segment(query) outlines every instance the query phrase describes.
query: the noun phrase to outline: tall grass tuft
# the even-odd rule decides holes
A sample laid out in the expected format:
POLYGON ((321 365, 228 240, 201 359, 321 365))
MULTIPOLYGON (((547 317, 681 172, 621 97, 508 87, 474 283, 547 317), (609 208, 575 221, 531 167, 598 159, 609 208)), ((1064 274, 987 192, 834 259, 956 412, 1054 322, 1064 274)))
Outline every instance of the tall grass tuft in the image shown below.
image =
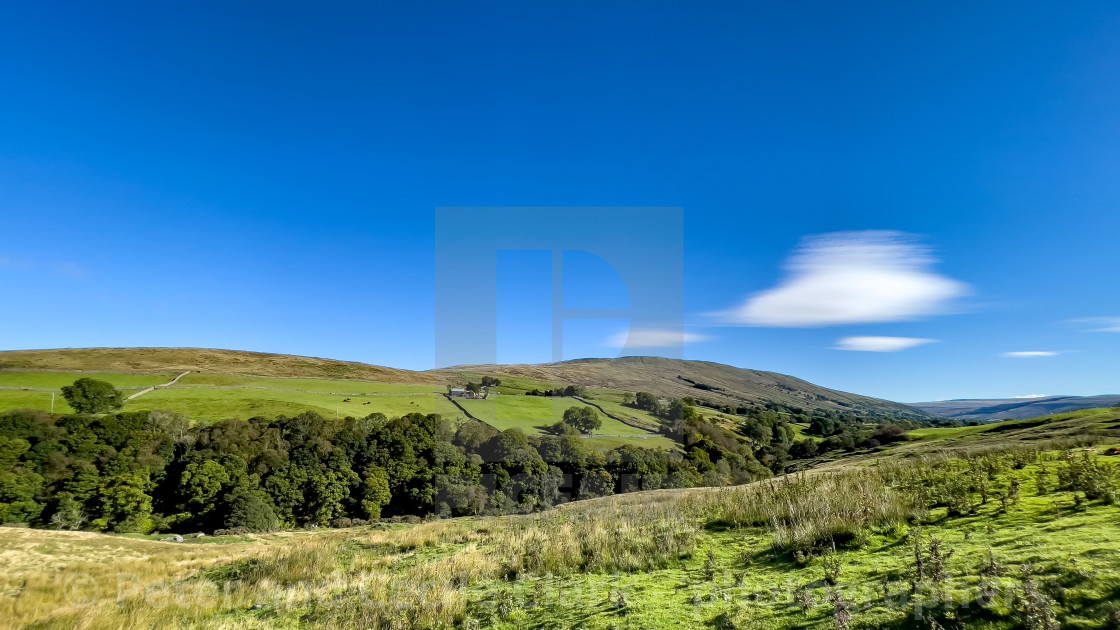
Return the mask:
POLYGON ((690 496, 684 500, 687 509, 714 514, 713 523, 731 526, 760 526, 769 528, 775 546, 782 549, 802 551, 825 547, 829 543, 842 544, 862 541, 875 528, 897 526, 921 514, 924 507, 912 494, 901 490, 894 481, 895 474, 885 469, 863 468, 823 474, 804 473, 741 487, 690 496))

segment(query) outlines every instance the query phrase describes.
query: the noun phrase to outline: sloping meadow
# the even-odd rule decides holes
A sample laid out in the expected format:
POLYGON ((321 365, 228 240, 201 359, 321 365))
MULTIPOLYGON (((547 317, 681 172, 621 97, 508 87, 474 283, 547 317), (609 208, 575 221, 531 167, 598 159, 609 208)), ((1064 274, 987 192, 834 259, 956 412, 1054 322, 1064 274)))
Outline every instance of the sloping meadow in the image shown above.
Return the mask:
MULTIPOLYGON (((994 452, 938 456, 911 462, 888 461, 801 474, 733 488, 655 491, 577 502, 534 515, 460 519, 264 536, 230 546, 232 560, 199 553, 199 545, 160 546, 183 551, 185 573, 152 572, 135 576, 122 595, 109 580, 113 561, 106 559, 94 582, 106 582, 97 597, 71 603, 62 589, 33 588, 10 600, 1 625, 8 627, 345 627, 381 628, 672 627, 701 624, 722 627, 961 627, 982 621, 992 627, 1105 627, 1120 617, 1108 604, 1120 591, 1120 543, 1111 541, 1120 516, 1116 462, 1092 449, 1053 451, 1018 448, 994 452), (985 605, 968 604, 988 595, 985 605)), ((86 565, 75 563, 40 571, 24 563, 10 584, 49 584, 86 565)))

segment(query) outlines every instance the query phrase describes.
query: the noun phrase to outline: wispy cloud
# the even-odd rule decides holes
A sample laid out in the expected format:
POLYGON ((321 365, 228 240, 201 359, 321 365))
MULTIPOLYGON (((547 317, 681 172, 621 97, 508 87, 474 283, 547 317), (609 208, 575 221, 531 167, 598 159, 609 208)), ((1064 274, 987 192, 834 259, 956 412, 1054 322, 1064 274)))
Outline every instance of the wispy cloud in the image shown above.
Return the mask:
POLYGON ((1016 396, 1015 399, 1031 399, 1044 398, 1049 397, 1049 395, 1041 394, 1027 394, 1029 395, 1016 396))
POLYGON ((856 336, 839 339, 833 349, 839 350, 871 352, 895 352, 926 344, 933 343, 939 341, 934 339, 884 336, 856 336))
POLYGON ((1014 351, 1012 352, 1004 352, 1001 356, 1008 358, 1026 358, 1051 357, 1060 354, 1060 352, 1054 351, 1014 351))
POLYGON ((89 273, 86 269, 75 263, 67 262, 54 264, 53 269, 56 273, 74 278, 84 278, 89 276, 89 273))
POLYGON ((710 340, 709 336, 669 329, 650 329, 632 329, 628 331, 623 331, 609 337, 605 344, 609 347, 628 348, 676 347, 688 343, 700 342, 710 340))
POLYGON ((1085 317, 1072 320, 1075 323, 1086 327, 1087 332, 1107 332, 1120 333, 1120 317, 1085 317))
POLYGON ((739 306, 714 315, 723 323, 748 326, 809 327, 905 321, 947 312, 950 300, 970 293, 969 285, 933 272, 934 259, 929 249, 919 244, 914 235, 893 231, 862 231, 833 233, 807 237, 785 264, 786 276, 776 287, 754 294, 739 306))
POLYGON ((19 270, 26 270, 31 268, 31 264, 24 260, 19 260, 8 257, 0 257, 0 267, 7 267, 19 270))

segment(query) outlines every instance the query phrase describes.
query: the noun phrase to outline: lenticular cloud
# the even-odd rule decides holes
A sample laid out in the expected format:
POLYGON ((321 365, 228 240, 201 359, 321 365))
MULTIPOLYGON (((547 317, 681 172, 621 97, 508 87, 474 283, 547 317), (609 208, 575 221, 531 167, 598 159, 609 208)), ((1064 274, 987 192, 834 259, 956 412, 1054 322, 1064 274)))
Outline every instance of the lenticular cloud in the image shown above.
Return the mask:
POLYGON ((905 321, 945 312, 949 301, 970 292, 966 284, 934 273, 931 268, 935 262, 928 248, 921 246, 912 235, 893 231, 863 231, 825 234, 805 238, 786 264, 786 277, 774 288, 754 294, 738 307, 719 314, 726 323, 751 326, 806 327, 905 321))
POLYGON ((938 341, 934 339, 902 337, 876 336, 857 336, 855 337, 847 337, 839 340, 834 348, 838 350, 874 352, 895 352, 938 341))

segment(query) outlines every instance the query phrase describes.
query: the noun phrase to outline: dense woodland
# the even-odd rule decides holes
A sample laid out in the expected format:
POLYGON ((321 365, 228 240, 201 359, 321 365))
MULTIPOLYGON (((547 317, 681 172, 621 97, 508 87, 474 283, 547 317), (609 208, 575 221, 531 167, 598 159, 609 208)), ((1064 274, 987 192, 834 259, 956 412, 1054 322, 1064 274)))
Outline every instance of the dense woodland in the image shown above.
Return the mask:
POLYGON ((630 403, 663 419, 663 433, 681 444, 679 452, 624 445, 604 453, 586 447, 579 434, 595 426, 595 412, 589 407, 573 407, 552 435, 528 436, 516 429, 500 431, 478 421, 456 424, 435 414, 411 414, 392 419, 379 414, 330 421, 312 412, 293 417, 233 419, 206 426, 192 426, 186 417, 166 412, 135 412, 65 415, 20 410, 0 415, 0 521, 50 527, 124 532, 258 530, 305 526, 344 526, 382 518, 524 513, 569 501, 639 490, 741 484, 785 471, 793 457, 810 458, 823 449, 879 445, 877 437, 901 438, 903 427, 888 424, 872 430, 863 421, 820 421, 835 430, 825 441, 799 440, 782 413, 752 410, 734 431, 709 421, 687 400, 661 401, 648 393, 638 393, 630 403))

